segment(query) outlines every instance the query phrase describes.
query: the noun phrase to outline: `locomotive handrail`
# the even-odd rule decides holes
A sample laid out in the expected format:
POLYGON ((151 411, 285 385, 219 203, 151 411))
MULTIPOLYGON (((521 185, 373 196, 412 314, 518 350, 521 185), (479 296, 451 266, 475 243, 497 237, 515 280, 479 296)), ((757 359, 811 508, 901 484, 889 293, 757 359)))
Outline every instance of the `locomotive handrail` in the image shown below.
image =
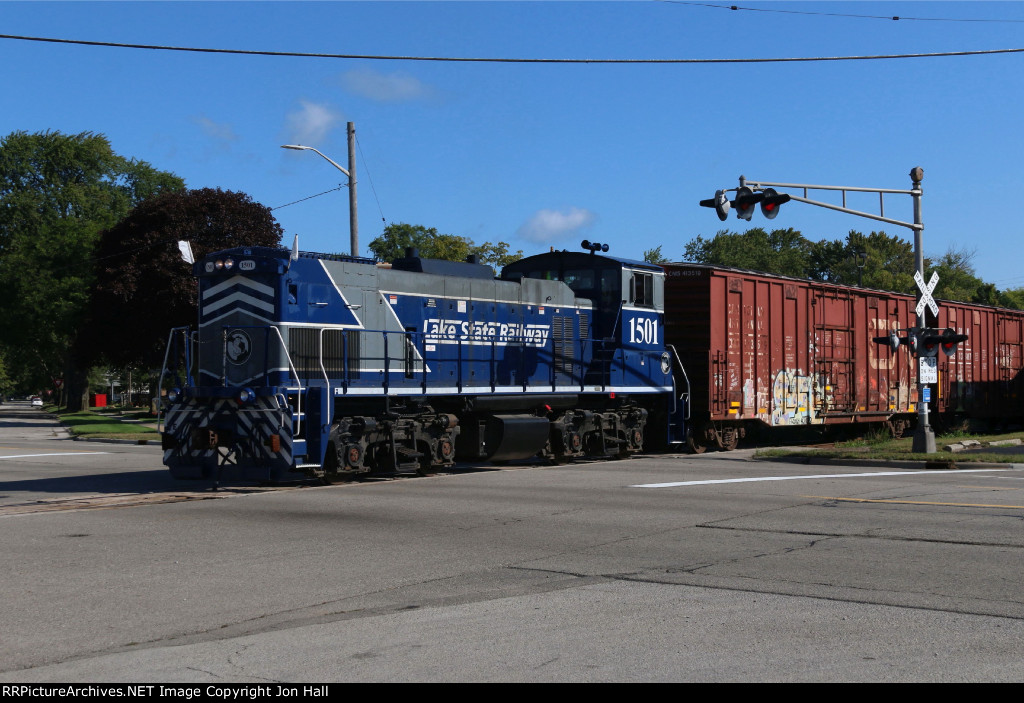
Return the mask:
MULTIPOLYGON (((321 328, 318 343, 318 358, 321 370, 324 376, 326 395, 330 398, 332 397, 330 381, 325 367, 323 361, 323 337, 328 328, 321 328)), ((328 409, 327 424, 331 425, 333 421, 333 416, 334 402, 328 402, 328 409)))
POLYGON ((302 411, 302 393, 305 389, 292 360, 279 328, 275 325, 270 325, 269 328, 274 330, 281 344, 281 347, 290 369, 296 380, 298 393, 296 395, 296 425, 294 431, 294 436, 300 436, 302 411))
MULTIPOLYGON (((685 414, 684 419, 689 420, 691 411, 691 405, 689 401, 691 390, 690 382, 684 366, 674 345, 666 343, 665 348, 671 350, 673 357, 678 365, 681 372, 686 383, 686 392, 680 395, 680 399, 686 398, 685 414)), ((675 404, 675 393, 673 393, 673 400, 675 404)), ((673 374, 673 386, 675 382, 675 378, 673 374)))
MULTIPOLYGON (((185 337, 185 345, 186 383, 191 386, 192 380, 190 368, 190 359, 191 355, 188 343, 188 335, 191 329, 189 325, 181 327, 175 327, 170 330, 167 343, 165 349, 165 354, 160 376, 158 380, 157 389, 158 395, 163 387, 163 381, 167 371, 167 364, 175 333, 182 333, 185 337)), ((158 403, 157 433, 162 432, 164 413, 163 403, 158 403)))

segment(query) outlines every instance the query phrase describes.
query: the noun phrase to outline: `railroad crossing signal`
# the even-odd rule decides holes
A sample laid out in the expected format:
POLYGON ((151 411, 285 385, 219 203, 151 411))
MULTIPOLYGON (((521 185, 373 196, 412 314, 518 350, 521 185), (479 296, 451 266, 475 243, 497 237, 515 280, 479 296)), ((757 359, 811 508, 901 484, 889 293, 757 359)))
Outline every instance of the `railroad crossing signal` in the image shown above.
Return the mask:
POLYGON ((938 315, 938 307, 932 295, 939 279, 937 272, 933 272, 927 284, 925 284, 923 277, 920 271, 916 271, 914 275, 914 279, 921 293, 921 297, 917 304, 915 311, 918 317, 922 316, 924 312, 926 305, 937 318, 938 315))
POLYGON ((768 219, 774 219, 778 214, 782 203, 789 202, 790 196, 787 194, 780 194, 773 188, 765 188, 763 192, 764 196, 761 202, 760 207, 762 215, 768 219))
POLYGON ((922 341, 922 356, 935 357, 940 349, 947 356, 952 356, 956 353, 959 343, 968 340, 967 334, 958 334, 953 328, 946 328, 941 333, 936 329, 929 329, 923 330, 922 341))
POLYGON ((947 328, 941 331, 930 328, 909 328, 905 336, 899 337, 896 330, 891 331, 888 336, 873 337, 873 341, 879 344, 885 344, 895 352, 901 344, 906 346, 911 355, 923 358, 935 358, 940 348, 946 356, 952 356, 956 353, 959 343, 968 340, 967 334, 958 334, 953 328, 947 328))
POLYGON ((733 202, 738 218, 743 220, 750 221, 752 217, 756 204, 763 195, 754 193, 752 189, 746 186, 742 186, 737 189, 736 199, 733 202))
POLYGON ((714 208, 720 220, 726 221, 730 208, 735 209, 738 218, 750 221, 756 205, 760 202, 761 212, 766 218, 773 219, 777 216, 781 205, 789 201, 791 196, 784 193, 778 193, 774 188, 766 188, 758 192, 747 186, 741 186, 736 189, 736 197, 731 201, 727 198, 726 190, 717 190, 714 198, 700 201, 700 206, 714 208))

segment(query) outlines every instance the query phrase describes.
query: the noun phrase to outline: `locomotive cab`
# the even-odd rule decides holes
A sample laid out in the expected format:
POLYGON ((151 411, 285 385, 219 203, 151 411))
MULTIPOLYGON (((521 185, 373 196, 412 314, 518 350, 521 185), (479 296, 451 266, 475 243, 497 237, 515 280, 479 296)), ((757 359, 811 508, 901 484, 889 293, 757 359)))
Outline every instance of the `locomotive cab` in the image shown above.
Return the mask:
POLYGON ((688 411, 688 383, 673 350, 664 343, 664 270, 659 266, 639 261, 609 256, 598 251, 607 251, 607 247, 584 241, 582 246, 590 252, 554 251, 525 258, 502 269, 501 278, 507 280, 534 279, 562 281, 579 297, 585 297, 594 302, 594 314, 590 332, 593 351, 593 361, 587 373, 586 384, 593 388, 606 388, 629 394, 630 402, 637 402, 651 411, 659 426, 667 429, 666 435, 652 435, 653 445, 681 442, 685 434, 685 417, 688 411))

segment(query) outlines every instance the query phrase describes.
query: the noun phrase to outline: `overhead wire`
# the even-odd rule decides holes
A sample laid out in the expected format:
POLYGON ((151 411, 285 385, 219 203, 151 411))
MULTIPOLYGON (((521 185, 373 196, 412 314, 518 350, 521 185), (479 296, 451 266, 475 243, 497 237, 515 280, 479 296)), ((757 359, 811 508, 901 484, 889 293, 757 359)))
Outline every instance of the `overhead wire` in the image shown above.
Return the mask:
POLYGON ((974 18, 921 17, 896 15, 874 15, 803 10, 782 9, 775 7, 751 7, 699 2, 693 2, 689 0, 656 0, 662 3, 738 11, 817 16, 863 19, 871 19, 895 21, 953 22, 992 23, 1024 23, 1024 20, 1000 18, 996 19, 974 18))
POLYGON ((381 216, 382 222, 386 222, 382 209, 381 204, 374 185, 372 177, 366 164, 366 159, 362 149, 361 142, 356 134, 355 141, 361 158, 370 184, 371 190, 375 198, 381 216))
POLYGON ((544 58, 487 57, 457 57, 398 55, 344 54, 208 48, 95 41, 5 34, 0 34, 0 39, 73 45, 183 52, 280 57, 360 60, 440 62, 475 63, 565 64, 611 64, 628 65, 681 64, 733 64, 879 60, 973 56, 1024 53, 1024 48, 916 53, 804 57, 679 59, 656 59, 544 58))
POLYGON ((328 194, 342 189, 348 187, 347 184, 342 184, 334 188, 287 203, 275 207, 271 207, 270 210, 276 210, 328 194))

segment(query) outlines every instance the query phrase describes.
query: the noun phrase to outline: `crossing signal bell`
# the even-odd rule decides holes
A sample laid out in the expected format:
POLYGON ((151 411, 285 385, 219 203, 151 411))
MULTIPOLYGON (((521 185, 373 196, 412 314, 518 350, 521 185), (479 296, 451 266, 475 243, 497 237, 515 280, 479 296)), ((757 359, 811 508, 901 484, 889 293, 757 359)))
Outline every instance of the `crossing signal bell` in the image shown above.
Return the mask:
POLYGON ((902 341, 895 331, 893 331, 886 337, 874 337, 874 342, 881 344, 887 344, 894 353, 898 349, 902 341))
POLYGON ((917 355, 920 348, 920 330, 914 329, 908 329, 906 336, 899 337, 896 330, 893 330, 886 336, 873 337, 873 341, 879 344, 883 344, 887 346, 895 353, 901 345, 906 346, 910 354, 917 355))
POLYGON ((717 190, 714 198, 700 201, 701 206, 714 208, 720 220, 724 221, 727 219, 730 208, 730 202, 724 190, 717 190))

